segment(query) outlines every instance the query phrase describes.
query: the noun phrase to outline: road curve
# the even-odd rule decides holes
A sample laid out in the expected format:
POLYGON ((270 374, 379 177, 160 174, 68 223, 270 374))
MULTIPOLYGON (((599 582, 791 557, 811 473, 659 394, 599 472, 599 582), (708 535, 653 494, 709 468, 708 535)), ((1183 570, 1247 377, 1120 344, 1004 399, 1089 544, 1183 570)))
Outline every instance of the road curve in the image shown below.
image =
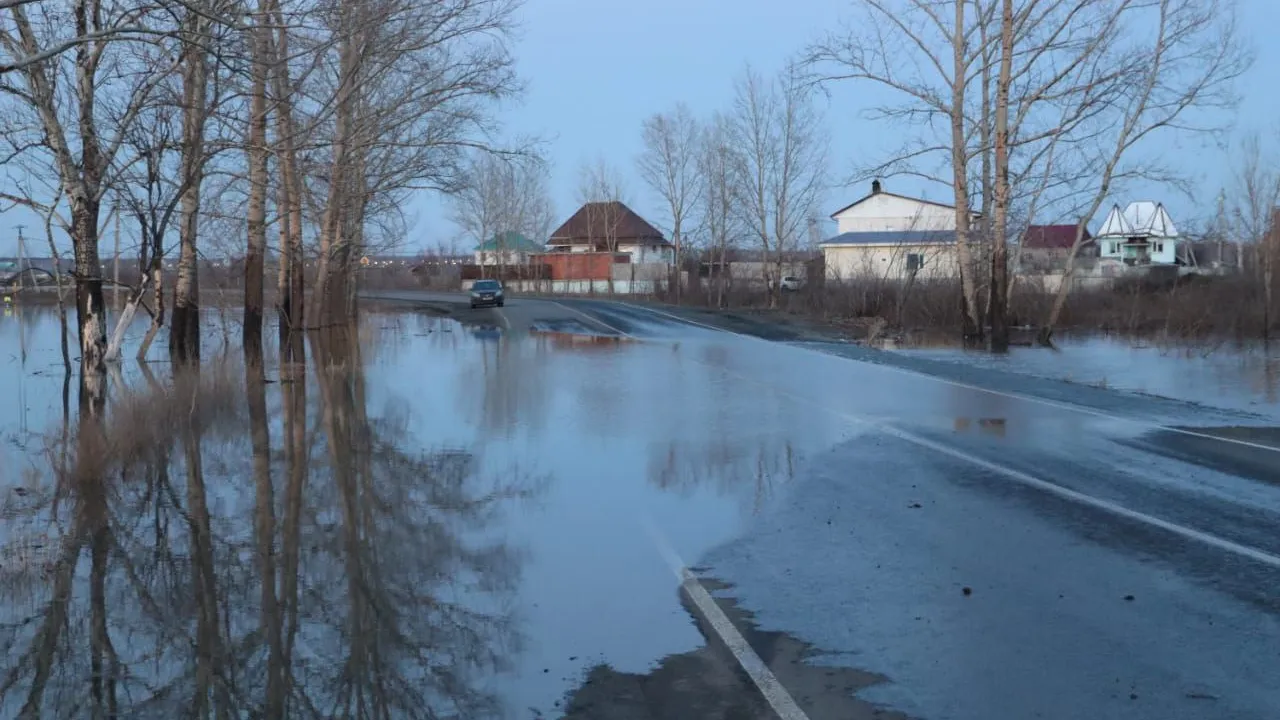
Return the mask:
MULTIPOLYGON (((549 327, 622 335, 677 346, 685 361, 702 363, 745 396, 780 398, 814 423, 848 428, 844 438, 809 456, 785 496, 763 509, 740 535, 687 562, 756 654, 806 718, 905 716, 928 719, 1114 718, 1260 720, 1280 717, 1280 450, 1259 417, 1035 379, 968 375, 853 346, 801 347, 719 332, 663 310, 595 300, 510 299, 506 308, 471 312, 460 294, 377 293, 379 301, 422 303, 466 322, 490 322, 514 334, 549 327), (779 638, 799 649, 777 653, 779 638)), ((750 673, 727 671, 681 700, 697 668, 747 666, 684 588, 680 597, 707 637, 713 661, 673 655, 645 675, 599 669, 567 700, 567 717, 788 717, 750 673)))

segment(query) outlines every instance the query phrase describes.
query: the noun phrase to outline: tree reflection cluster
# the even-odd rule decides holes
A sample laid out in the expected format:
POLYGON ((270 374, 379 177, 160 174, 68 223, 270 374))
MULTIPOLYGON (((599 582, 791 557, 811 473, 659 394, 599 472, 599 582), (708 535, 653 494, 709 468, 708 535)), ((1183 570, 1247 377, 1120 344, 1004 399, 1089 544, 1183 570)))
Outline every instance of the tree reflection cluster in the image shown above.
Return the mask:
POLYGON ((277 362, 250 355, 245 363, 212 363, 161 381, 143 366, 141 382, 115 383, 105 412, 91 407, 49 442, 48 473, 0 501, 0 602, 0 718, 491 717, 502 714, 491 680, 519 646, 520 632, 512 606, 523 557, 489 531, 506 503, 531 493, 533 486, 518 478, 485 483, 468 449, 416 450, 404 415, 370 416, 358 331, 342 326, 302 339, 277 362))

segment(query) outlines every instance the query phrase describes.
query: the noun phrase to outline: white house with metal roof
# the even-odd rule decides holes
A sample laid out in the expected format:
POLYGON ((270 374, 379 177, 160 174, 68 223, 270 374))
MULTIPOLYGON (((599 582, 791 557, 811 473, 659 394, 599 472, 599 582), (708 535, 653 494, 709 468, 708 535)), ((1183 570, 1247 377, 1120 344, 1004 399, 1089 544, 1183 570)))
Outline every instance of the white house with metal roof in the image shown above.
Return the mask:
POLYGON ((882 183, 877 180, 872 182, 871 193, 830 215, 837 223, 837 235, 819 244, 824 258, 826 278, 837 281, 859 278, 890 278, 951 279, 960 277, 956 248, 954 206, 884 191, 882 183))
POLYGON ((1118 204, 1113 206, 1096 237, 1101 258, 1117 259, 1131 266, 1174 265, 1178 263, 1180 237, 1174 222, 1161 202, 1137 201, 1131 203, 1122 210, 1118 204))

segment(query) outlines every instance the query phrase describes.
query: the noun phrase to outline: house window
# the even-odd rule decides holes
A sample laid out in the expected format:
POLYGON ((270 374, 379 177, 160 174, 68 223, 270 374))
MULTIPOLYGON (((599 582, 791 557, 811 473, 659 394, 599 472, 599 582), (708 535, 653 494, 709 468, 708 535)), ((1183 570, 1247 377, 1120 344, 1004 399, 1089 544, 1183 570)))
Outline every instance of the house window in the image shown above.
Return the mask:
POLYGON ((1119 254, 1120 250, 1120 242, 1111 242, 1110 245, 1110 254, 1119 254))
POLYGON ((1158 242, 1154 244, 1154 253, 1163 253, 1163 242, 1158 242))
POLYGON ((922 254, 914 253, 909 253, 907 256, 907 270, 910 272, 917 272, 924 266, 924 259, 922 254))

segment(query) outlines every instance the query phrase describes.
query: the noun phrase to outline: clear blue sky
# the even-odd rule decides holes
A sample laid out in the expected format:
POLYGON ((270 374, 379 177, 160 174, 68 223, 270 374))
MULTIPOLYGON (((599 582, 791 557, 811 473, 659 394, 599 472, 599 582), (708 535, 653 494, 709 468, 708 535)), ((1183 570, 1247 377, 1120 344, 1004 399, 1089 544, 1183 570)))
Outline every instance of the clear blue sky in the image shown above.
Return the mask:
MULTIPOLYGON (((659 205, 634 173, 634 160, 640 150, 639 127, 645 116, 683 101, 701 116, 729 105, 733 79, 747 61, 766 72, 778 68, 787 57, 850 11, 851 0, 649 0, 640 4, 615 0, 529 0, 521 12, 522 28, 516 49, 520 70, 530 86, 522 103, 503 110, 503 119, 512 133, 536 133, 547 137, 557 214, 564 217, 575 209, 579 165, 600 156, 625 172, 637 212, 660 219, 659 205)), ((1268 89, 1280 64, 1280 48, 1263 41, 1252 29, 1280 26, 1280 0, 1239 0, 1243 38, 1257 51, 1256 64, 1238 86, 1243 99, 1236 118, 1239 132, 1274 129, 1280 121, 1280 94, 1268 89)), ((834 86, 827 117, 832 138, 831 170, 840 177, 860 161, 881 158, 902 142, 890 126, 862 119, 868 89, 846 83, 834 86)), ((1211 214, 1219 188, 1230 180, 1230 161, 1222 152, 1200 141, 1179 143, 1166 136, 1167 155, 1207 191, 1193 200, 1152 187, 1141 194, 1165 201, 1176 220, 1211 214)), ((440 199, 423 195, 410 210, 416 222, 408 239, 408 250, 432 246, 456 234, 440 199)), ((14 223, 36 224, 26 213, 0 216, 0 256, 15 252, 14 223)), ((863 187, 832 191, 824 205, 825 214, 863 193, 863 187)), ((894 180, 894 190, 911 193, 924 189, 911 181, 894 180)), ((934 188, 931 197, 949 200, 934 188)))
MULTIPOLYGON (((660 218, 660 206, 634 174, 634 159, 640 151, 640 124, 645 116, 684 100, 699 115, 726 107, 731 100, 733 80, 747 61, 765 72, 779 67, 789 55, 851 13, 851 0, 652 0, 642 3, 624 3, 613 0, 529 0, 524 12, 525 31, 518 51, 521 68, 531 84, 525 104, 510 114, 509 125, 519 131, 544 131, 555 134, 549 151, 555 163, 553 181, 557 209, 562 216, 575 210, 578 163, 600 155, 628 172, 630 191, 640 213, 660 218)), ((862 118, 871 91, 865 83, 832 85, 828 119, 832 140, 831 171, 837 177, 846 176, 857 163, 882 159, 903 141, 890 126, 862 118)), ((1243 99, 1237 115, 1239 131, 1270 130, 1280 124, 1280 94, 1264 90, 1280 66, 1280 51, 1274 43, 1259 43, 1251 29, 1280 26, 1280 0, 1239 0, 1242 39, 1257 50, 1256 62, 1239 87, 1243 99)), ((1199 140, 1178 144, 1167 136, 1163 141, 1187 174, 1208 189, 1205 199, 1194 201, 1153 187, 1142 193, 1167 203, 1175 219, 1213 213, 1219 187, 1228 182, 1231 171, 1228 159, 1199 140)), ((425 243, 447 232, 438 210, 424 210, 418 236, 425 243)), ((865 193, 865 188, 834 189, 827 199, 824 216, 865 193)), ((895 178, 893 188, 906 193, 925 192, 921 183, 895 178)), ((935 186, 926 192, 941 201, 944 191, 935 186)))

